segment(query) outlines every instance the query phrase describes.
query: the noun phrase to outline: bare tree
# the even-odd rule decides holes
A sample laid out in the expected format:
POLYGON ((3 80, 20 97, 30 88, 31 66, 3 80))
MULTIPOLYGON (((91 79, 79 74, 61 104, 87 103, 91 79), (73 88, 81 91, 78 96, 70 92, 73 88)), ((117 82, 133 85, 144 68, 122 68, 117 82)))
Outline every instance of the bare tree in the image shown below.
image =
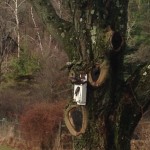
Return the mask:
POLYGON ((5 2, 8 7, 9 7, 13 14, 15 18, 16 24, 15 31, 17 36, 18 50, 18 59, 20 56, 20 33, 19 29, 20 31, 19 22, 19 8, 25 1, 26 0, 19 1, 21 0, 9 0, 11 1, 7 1, 5 2))
POLYGON ((11 38, 10 33, 6 24, 5 19, 4 21, 2 17, 0 17, 0 78, 2 75, 2 64, 7 56, 9 55, 7 54, 13 53, 14 50, 17 46, 16 42, 11 38))
POLYGON ((36 31, 38 38, 40 49, 43 56, 43 48, 40 34, 38 30, 38 27, 34 17, 33 10, 32 6, 31 8, 31 14, 33 23, 36 30, 36 31))

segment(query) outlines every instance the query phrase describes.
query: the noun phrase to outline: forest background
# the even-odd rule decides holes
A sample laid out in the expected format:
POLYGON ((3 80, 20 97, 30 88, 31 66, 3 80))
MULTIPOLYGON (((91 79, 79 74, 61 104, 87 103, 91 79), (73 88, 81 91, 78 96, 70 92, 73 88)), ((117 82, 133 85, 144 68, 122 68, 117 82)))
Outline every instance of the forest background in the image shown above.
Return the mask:
MULTIPOLYGON (((63 71, 60 71, 63 66, 68 60, 67 56, 60 44, 46 31, 43 24, 30 4, 25 0, 0 0, 0 120, 6 120, 12 123, 14 122, 19 124, 21 132, 26 134, 21 136, 26 140, 29 136, 34 141, 38 141, 41 146, 43 136, 45 141, 49 138, 53 139, 52 136, 54 132, 58 130, 59 123, 63 116, 62 115, 63 110, 67 97, 71 95, 71 85, 67 80, 67 72, 63 71), (35 133, 43 126, 41 134, 35 133), (59 107, 58 111, 53 112, 59 107), (34 127, 39 124, 36 129, 34 127), (34 121, 33 118, 37 118, 34 121), (47 122, 44 125, 43 122, 47 122), (29 123, 29 126, 26 124, 29 123)), ((130 68, 130 73, 134 72, 136 68, 139 64, 148 63, 150 62, 150 18, 150 0, 133 0, 129 2, 128 15, 127 42, 127 48, 128 54, 125 58, 125 62, 130 62, 130 66, 125 66, 130 68)), ((57 4, 60 12, 61 10, 61 1, 56 1, 56 6, 57 4)), ((129 72, 124 73, 128 78, 129 72)), ((53 145, 53 141, 51 141, 51 145, 53 145)), ((65 14, 63 14, 66 18, 65 14)))

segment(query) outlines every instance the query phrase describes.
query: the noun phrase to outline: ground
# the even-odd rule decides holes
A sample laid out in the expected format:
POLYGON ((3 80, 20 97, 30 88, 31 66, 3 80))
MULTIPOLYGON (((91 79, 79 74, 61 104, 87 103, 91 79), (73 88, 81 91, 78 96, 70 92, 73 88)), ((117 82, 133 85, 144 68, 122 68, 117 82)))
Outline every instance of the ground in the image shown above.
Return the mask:
POLYGON ((0 150, 16 150, 14 149, 13 149, 7 146, 0 146, 0 150))

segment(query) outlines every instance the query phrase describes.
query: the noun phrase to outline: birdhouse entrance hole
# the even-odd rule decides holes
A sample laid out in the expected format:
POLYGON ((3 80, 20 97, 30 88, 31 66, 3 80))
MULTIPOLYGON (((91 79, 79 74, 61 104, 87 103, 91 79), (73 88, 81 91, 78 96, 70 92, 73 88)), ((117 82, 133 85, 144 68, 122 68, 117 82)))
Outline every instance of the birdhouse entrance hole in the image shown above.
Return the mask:
POLYGON ((86 105, 86 101, 87 87, 87 74, 83 75, 80 74, 80 77, 78 82, 76 83, 74 83, 74 93, 73 98, 74 102, 75 102, 79 105, 86 105))

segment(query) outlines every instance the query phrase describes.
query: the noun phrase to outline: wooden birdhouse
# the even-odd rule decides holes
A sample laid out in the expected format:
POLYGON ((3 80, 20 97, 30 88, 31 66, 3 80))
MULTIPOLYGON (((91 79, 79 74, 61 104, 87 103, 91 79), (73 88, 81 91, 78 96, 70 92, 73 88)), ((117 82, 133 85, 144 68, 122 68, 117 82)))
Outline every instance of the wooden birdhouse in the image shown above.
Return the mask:
POLYGON ((83 75, 80 75, 80 82, 76 83, 74 83, 74 94, 73 98, 75 102, 79 105, 86 105, 86 101, 87 87, 87 74, 83 75))

